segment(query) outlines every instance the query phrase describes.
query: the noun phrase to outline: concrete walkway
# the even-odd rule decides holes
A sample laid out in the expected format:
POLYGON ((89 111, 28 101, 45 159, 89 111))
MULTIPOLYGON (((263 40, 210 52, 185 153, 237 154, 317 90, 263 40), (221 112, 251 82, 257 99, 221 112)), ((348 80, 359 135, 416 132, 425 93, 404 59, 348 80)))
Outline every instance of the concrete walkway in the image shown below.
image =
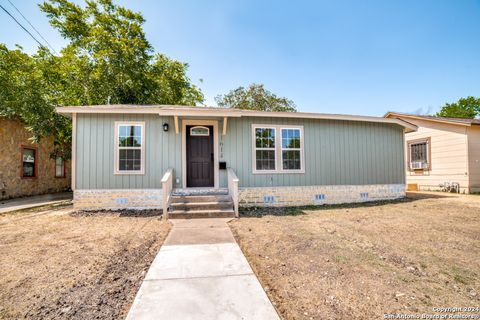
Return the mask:
POLYGON ((0 213, 3 213, 20 210, 42 206, 47 205, 53 204, 72 199, 72 192, 63 192, 61 193, 57 193, 41 195, 25 197, 6 200, 0 201, 0 213))
POLYGON ((127 320, 166 319, 280 319, 236 242, 226 222, 230 219, 191 219, 189 220, 171 220, 174 225, 164 244, 154 260, 127 316, 127 320))

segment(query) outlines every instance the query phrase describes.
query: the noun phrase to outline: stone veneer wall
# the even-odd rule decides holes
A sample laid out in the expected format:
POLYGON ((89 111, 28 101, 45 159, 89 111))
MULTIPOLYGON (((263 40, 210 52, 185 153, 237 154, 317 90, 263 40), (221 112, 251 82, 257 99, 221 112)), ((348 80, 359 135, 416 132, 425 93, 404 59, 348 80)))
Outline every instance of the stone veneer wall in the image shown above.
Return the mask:
POLYGON ((53 150, 53 139, 48 137, 41 140, 39 144, 35 144, 30 142, 31 133, 27 131, 21 122, 0 117, 0 199, 5 199, 33 195, 64 191, 69 189, 71 181, 70 170, 70 164, 67 160, 65 164, 66 170, 66 178, 55 178, 55 160, 51 159, 50 155, 53 150), (37 177, 33 178, 21 178, 21 172, 22 163, 21 158, 22 146, 37 148, 37 177))
POLYGON ((396 199, 405 197, 405 184, 382 184, 380 185, 339 185, 317 186, 270 187, 240 188, 239 193, 239 206, 297 206, 312 205, 335 204, 363 202, 372 201, 396 199))
POLYGON ((154 209, 162 209, 162 189, 128 189, 108 190, 99 189, 95 190, 74 190, 74 209, 90 211, 93 210, 110 210, 133 209, 137 210, 154 209))
MULTIPOLYGON (((239 205, 244 207, 251 206, 296 206, 353 203, 397 199, 405 197, 405 184, 387 184, 385 185, 353 185, 331 186, 306 186, 284 187, 265 187, 243 188, 239 189, 239 205)), ((78 210, 110 210, 133 209, 137 210, 154 209, 162 209, 162 189, 129 189, 107 190, 99 189, 95 190, 74 190, 74 208, 78 210)))

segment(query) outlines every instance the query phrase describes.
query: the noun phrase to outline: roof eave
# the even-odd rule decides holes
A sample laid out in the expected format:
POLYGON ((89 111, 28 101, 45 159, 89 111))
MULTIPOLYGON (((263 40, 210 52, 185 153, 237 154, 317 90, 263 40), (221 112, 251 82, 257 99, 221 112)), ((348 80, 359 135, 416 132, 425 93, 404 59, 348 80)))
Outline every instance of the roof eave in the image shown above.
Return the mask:
POLYGON ((437 119, 427 118, 419 116, 403 114, 399 113, 391 112, 387 112, 384 116, 384 118, 388 118, 392 119, 397 118, 405 118, 421 120, 426 121, 436 122, 463 126, 469 127, 473 125, 478 125, 474 123, 472 123, 460 122, 451 120, 437 119))
POLYGON ((283 118, 323 119, 328 120, 353 121, 396 124, 405 128, 409 132, 417 130, 417 126, 401 119, 365 116, 330 114, 314 113, 292 112, 276 112, 256 111, 235 109, 217 110, 200 108, 197 110, 177 108, 147 107, 124 108, 110 107, 56 107, 57 112, 66 115, 77 113, 91 113, 114 114, 157 114, 163 116, 215 117, 260 117, 283 118))

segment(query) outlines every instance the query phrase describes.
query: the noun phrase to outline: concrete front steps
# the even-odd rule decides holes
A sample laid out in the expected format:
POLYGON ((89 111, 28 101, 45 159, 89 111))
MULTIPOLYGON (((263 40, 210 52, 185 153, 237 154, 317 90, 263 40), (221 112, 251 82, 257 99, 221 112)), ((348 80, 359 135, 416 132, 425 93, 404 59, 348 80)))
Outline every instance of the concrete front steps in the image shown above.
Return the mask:
POLYGON ((234 218, 234 209, 232 197, 230 195, 218 194, 216 195, 172 195, 169 208, 169 218, 172 219, 208 218, 234 218))

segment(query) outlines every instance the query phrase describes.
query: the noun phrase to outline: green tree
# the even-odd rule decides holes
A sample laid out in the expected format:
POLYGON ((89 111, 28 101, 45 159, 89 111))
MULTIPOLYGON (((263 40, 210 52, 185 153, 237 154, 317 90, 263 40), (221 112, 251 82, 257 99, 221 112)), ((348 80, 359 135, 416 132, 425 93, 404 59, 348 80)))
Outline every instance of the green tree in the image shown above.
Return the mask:
POLYGON ((166 104, 195 105, 204 101, 204 97, 199 88, 192 83, 187 75, 188 64, 171 59, 164 55, 155 53, 151 45, 146 39, 142 26, 145 21, 142 15, 115 4, 110 0, 86 0, 84 7, 67 0, 48 0, 40 5, 40 9, 47 14, 50 23, 69 42, 58 56, 54 56, 44 47, 39 47, 36 53, 31 56, 23 52, 21 46, 11 50, 0 44, 0 115, 21 120, 32 133, 32 139, 36 141, 45 136, 54 135, 56 147, 53 156, 59 155, 68 160, 71 140, 71 129, 70 120, 56 113, 54 107, 68 105, 90 105, 111 103, 126 104, 166 104))
POLYGON ((56 148, 53 155, 58 155, 68 159, 70 156, 69 148, 71 140, 71 129, 70 120, 56 113, 51 99, 57 95, 51 83, 56 81, 43 71, 46 65, 44 65, 42 60, 45 55, 50 56, 44 48, 40 48, 37 54, 33 57, 23 53, 20 47, 10 51, 5 45, 0 45, 0 116, 16 119, 25 123, 27 128, 32 134, 32 140, 38 142, 41 137, 53 135, 56 148))
POLYGON ((460 99, 456 102, 452 103, 446 103, 436 115, 436 116, 441 117, 464 118, 474 118, 480 115, 480 98, 476 98, 472 96, 468 96, 470 97, 460 99))
POLYGON ((289 112, 296 112, 296 107, 294 102, 286 98, 278 96, 265 89, 263 84, 251 84, 248 88, 240 87, 231 91, 224 95, 219 95, 214 99, 220 107, 251 110, 280 112, 284 111, 289 112))
POLYGON ((68 93, 68 100, 72 99, 82 105, 105 104, 107 100, 114 104, 169 104, 192 105, 203 102, 204 98, 198 87, 192 84, 187 74, 188 64, 175 61, 161 54, 155 54, 153 48, 146 38, 143 28, 144 19, 142 15, 120 6, 113 4, 112 0, 89 0, 84 7, 67 0, 48 0, 39 6, 47 15, 52 26, 59 30, 60 34, 70 42, 63 50, 60 63, 65 69, 66 80, 63 84, 63 91, 68 93))

